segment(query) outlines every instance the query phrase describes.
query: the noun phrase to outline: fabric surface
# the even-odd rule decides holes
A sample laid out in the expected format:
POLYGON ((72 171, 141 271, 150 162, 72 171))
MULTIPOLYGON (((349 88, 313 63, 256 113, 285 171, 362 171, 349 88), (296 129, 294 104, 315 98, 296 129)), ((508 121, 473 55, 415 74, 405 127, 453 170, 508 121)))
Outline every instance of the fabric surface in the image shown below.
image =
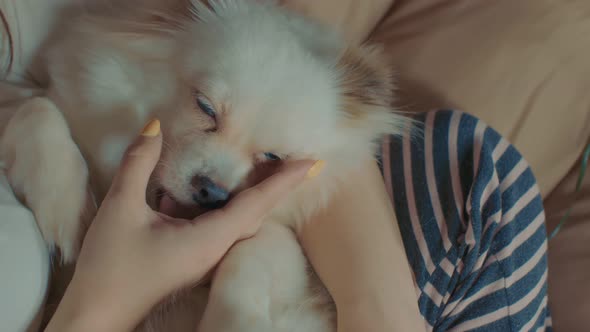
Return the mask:
POLYGON ((30 83, 30 80, 36 70, 30 67, 35 64, 36 52, 45 40, 66 4, 71 3, 80 2, 80 0, 0 0, 0 8, 2 11, 10 29, 13 48, 12 64, 10 72, 6 77, 4 76, 9 64, 9 39, 8 34, 4 25, 0 25, 0 78, 7 79, 11 81, 21 83, 25 82, 30 83))
POLYGON ((347 38, 353 42, 360 43, 366 40, 385 14, 389 11, 395 0, 326 0, 319 1, 315 0, 281 0, 280 2, 289 8, 297 11, 302 14, 317 20, 332 27, 343 34, 347 38))
POLYGON ((560 184, 545 201, 548 229, 553 230, 566 212, 572 206, 572 211, 565 225, 555 237, 549 241, 549 284, 550 304, 555 328, 560 331, 573 332, 587 332, 590 325, 590 204, 590 170, 588 170, 579 194, 575 196, 574 192, 581 165, 572 169, 560 184))
POLYGON ((519 152, 495 131, 470 115, 449 111, 436 111, 420 115, 421 130, 407 133, 402 138, 392 137, 382 146, 382 162, 385 178, 392 196, 406 252, 419 288, 419 308, 431 331, 510 331, 551 330, 547 291, 547 243, 544 212, 540 192, 530 168, 519 152))
POLYGON ((30 331, 36 331, 41 321, 43 306, 45 300, 50 271, 49 254, 44 241, 37 227, 32 213, 15 199, 3 171, 0 172, 0 267, 0 330, 13 332, 30 331))
POLYGON ((518 148, 530 164, 538 180, 542 194, 545 198, 572 168, 590 135, 590 95, 587 91, 590 81, 590 2, 585 0, 569 0, 565 6, 562 1, 544 0, 503 0, 487 1, 457 0, 453 1, 433 0, 397 0, 392 10, 376 30, 372 38, 376 42, 382 43, 398 73, 399 106, 409 111, 448 108, 464 110, 473 114, 493 127, 518 148))

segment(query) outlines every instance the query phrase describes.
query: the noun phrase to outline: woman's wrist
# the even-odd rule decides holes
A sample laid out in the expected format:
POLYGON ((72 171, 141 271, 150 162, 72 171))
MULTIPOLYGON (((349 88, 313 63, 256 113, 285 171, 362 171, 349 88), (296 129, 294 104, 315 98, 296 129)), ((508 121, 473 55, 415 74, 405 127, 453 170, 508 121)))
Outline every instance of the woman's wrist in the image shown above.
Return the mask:
POLYGON ((77 294, 72 294, 69 288, 60 302, 57 310, 54 314, 47 327, 44 332, 55 332, 86 331, 90 332, 97 331, 118 331, 111 326, 113 320, 107 319, 100 308, 91 308, 84 301, 79 298, 77 294))
MULTIPOLYGON (((86 287, 80 287, 74 276, 74 278, 67 289, 55 313, 47 327, 45 332, 58 332, 83 331, 88 332, 101 331, 126 332, 132 330, 143 315, 142 311, 139 307, 131 306, 120 299, 108 294, 95 292, 91 291, 94 287, 90 285, 86 287)), ((133 303, 140 301, 134 298, 133 303)))

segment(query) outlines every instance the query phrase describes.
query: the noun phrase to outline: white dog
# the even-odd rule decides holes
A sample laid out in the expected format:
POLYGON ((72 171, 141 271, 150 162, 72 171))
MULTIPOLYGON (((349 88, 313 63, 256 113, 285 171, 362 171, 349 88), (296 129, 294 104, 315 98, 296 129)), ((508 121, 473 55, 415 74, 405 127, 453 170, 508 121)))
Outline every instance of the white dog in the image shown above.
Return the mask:
POLYGON ((328 201, 332 192, 362 161, 373 157, 373 142, 385 134, 399 133, 407 121, 391 111, 392 83, 391 72, 375 48, 350 45, 329 30, 270 3, 241 0, 210 1, 207 5, 191 0, 160 1, 138 0, 88 7, 57 32, 45 53, 49 80, 47 95, 25 103, 7 125, 0 147, 12 188, 34 213, 47 244, 58 247, 65 263, 75 260, 86 228, 106 190, 125 148, 149 118, 159 117, 165 141, 161 160, 152 177, 147 199, 153 208, 170 215, 188 218, 224 204, 233 194, 253 184, 286 159, 326 160, 326 167, 320 176, 306 182, 270 215, 255 239, 241 242, 232 248, 216 272, 206 311, 201 319, 204 291, 198 288, 178 296, 178 301, 159 308, 138 330, 178 331, 198 329, 203 332, 334 331, 330 300, 308 269, 308 264, 295 237, 302 221, 328 201))

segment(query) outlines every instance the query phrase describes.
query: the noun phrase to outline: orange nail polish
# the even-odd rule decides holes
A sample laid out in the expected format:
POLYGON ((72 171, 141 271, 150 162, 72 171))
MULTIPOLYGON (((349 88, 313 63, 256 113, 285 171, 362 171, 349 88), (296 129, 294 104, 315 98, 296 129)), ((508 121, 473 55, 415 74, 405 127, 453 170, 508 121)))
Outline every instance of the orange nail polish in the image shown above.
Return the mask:
POLYGON ((306 179, 310 179, 315 177, 319 175, 325 166, 325 161, 323 160, 318 160, 320 161, 316 161, 314 165, 309 169, 306 175, 306 179))
POLYGON ((160 121, 157 119, 152 119, 151 121, 147 123, 145 127, 143 129, 141 135, 144 136, 149 137, 153 137, 157 136, 160 132, 160 121))

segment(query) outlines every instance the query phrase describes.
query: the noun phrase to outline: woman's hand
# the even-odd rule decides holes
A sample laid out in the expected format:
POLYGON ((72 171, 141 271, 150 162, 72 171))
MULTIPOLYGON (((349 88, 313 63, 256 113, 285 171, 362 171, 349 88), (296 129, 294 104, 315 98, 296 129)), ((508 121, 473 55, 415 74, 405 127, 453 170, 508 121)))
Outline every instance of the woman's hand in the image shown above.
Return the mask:
POLYGON ((238 195, 224 208, 207 213, 192 221, 173 219, 153 211, 145 203, 145 194, 148 180, 159 158, 162 142, 158 121, 154 120, 146 126, 143 133, 126 153, 122 165, 85 238, 73 278, 62 301, 46 331, 129 331, 162 299, 179 288, 197 282, 217 264, 234 242, 255 234, 265 213, 309 174, 314 172, 313 162, 304 161, 292 163, 257 186, 238 195))

